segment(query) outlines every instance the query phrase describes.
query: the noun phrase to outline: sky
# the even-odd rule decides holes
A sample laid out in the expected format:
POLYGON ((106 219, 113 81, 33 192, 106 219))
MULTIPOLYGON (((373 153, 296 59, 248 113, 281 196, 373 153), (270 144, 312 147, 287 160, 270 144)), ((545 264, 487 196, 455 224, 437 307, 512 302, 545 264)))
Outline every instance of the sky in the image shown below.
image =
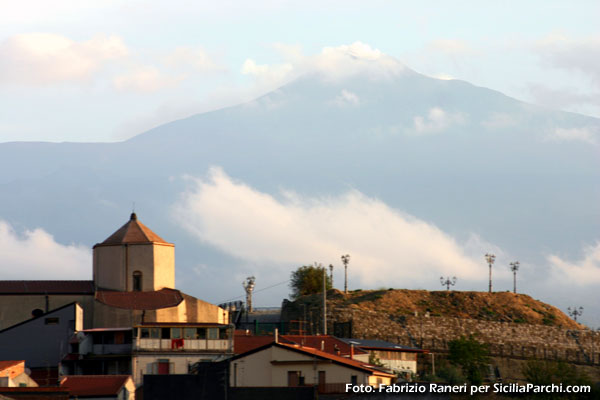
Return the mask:
POLYGON ((419 3, 379 1, 364 2, 352 1, 311 2, 257 1, 250 3, 226 1, 222 2, 90 1, 57 0, 50 3, 42 1, 3 2, 0 27, 0 141, 79 141, 88 142, 124 140, 158 125, 194 114, 248 101, 293 79, 305 71, 312 58, 332 48, 359 43, 396 59, 418 72, 435 77, 460 79, 497 90, 521 100, 549 107, 600 117, 600 34, 597 22, 600 6, 597 1, 578 1, 575 5, 562 1, 498 2, 459 1, 449 2, 428 1, 419 3))
MULTIPOLYGON (((495 2, 463 1, 429 1, 419 2, 359 1, 300 2, 266 1, 245 2, 81 1, 71 0, 0 2, 0 143, 14 141, 120 142, 161 124, 198 113, 247 102, 286 83, 328 60, 345 61, 344 57, 397 61, 420 73, 442 79, 461 79, 530 103, 600 118, 600 2, 579 0, 575 6, 563 1, 495 2)), ((202 177, 190 177, 190 187, 170 210, 192 236, 220 251, 263 267, 262 275, 271 275, 277 266, 303 262, 306 253, 321 261, 352 248, 352 265, 374 265, 389 273, 375 276, 366 269, 351 269, 352 283, 371 287, 402 286, 402 282, 389 282, 384 278, 395 269, 394 260, 403 257, 440 275, 470 275, 482 266, 481 248, 491 249, 505 267, 512 259, 506 251, 480 237, 457 238, 439 228, 434 221, 425 221, 354 189, 328 197, 313 197, 290 192, 271 194, 237 180, 217 167, 202 177), (434 242, 445 256, 433 255, 428 244, 434 242), (295 229, 280 236, 282 220, 295 229), (322 222, 347 220, 350 226, 322 222), (404 237, 404 246, 398 247, 397 237, 404 237), (324 225, 332 227, 327 231, 314 229, 324 225)), ((50 233, 33 226, 18 232, 0 216, 0 260, 21 274, 12 279, 33 279, 23 275, 42 258, 47 271, 59 269, 64 279, 89 279, 90 249, 78 243, 58 243, 50 233)), ((573 289, 591 300, 600 281, 600 242, 583 243, 580 257, 576 259, 548 251, 544 258, 551 270, 539 281, 525 268, 520 272, 528 292, 539 293, 551 291, 567 305, 573 289), (560 289, 564 281, 570 289, 560 289)), ((435 109, 415 121, 415 129, 436 130, 435 120, 446 117, 442 110, 435 109)), ((511 288, 512 276, 506 267, 495 274, 499 287, 511 288)), ((350 92, 341 92, 337 102, 352 105, 360 100, 350 92)), ((184 280, 211 273, 201 263, 184 280)), ((419 271, 412 271, 418 288, 429 284, 419 282, 419 271)), ((341 73, 332 62, 329 74, 341 73)), ((598 314, 592 323, 600 323, 598 314)))

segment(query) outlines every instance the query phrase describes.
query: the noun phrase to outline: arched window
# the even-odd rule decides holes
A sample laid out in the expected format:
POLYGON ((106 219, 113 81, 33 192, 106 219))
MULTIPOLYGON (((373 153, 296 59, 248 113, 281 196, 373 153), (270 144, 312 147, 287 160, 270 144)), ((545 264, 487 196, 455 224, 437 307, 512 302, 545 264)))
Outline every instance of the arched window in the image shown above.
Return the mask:
POLYGON ((134 271, 133 274, 133 291, 142 291, 142 273, 139 271, 134 271))

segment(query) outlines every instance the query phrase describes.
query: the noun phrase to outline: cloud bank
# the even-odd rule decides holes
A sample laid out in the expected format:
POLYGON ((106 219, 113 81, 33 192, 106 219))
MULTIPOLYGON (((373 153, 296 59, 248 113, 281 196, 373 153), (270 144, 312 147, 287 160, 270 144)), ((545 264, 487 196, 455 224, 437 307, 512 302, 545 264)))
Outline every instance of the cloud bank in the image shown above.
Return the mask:
POLYGON ((91 279, 91 271, 92 259, 90 249, 79 245, 64 245, 57 243, 51 235, 42 229, 27 230, 20 236, 9 223, 0 220, 0 265, 2 265, 2 279, 9 280, 36 280, 41 279, 56 280, 91 279))
POLYGON ((407 287, 437 280, 440 275, 455 275, 466 281, 481 273, 481 260, 474 259, 460 243, 434 225, 389 207, 381 201, 368 197, 357 191, 352 191, 336 197, 308 197, 284 191, 279 198, 259 191, 243 183, 234 181, 219 168, 212 168, 205 179, 189 178, 191 185, 173 208, 173 213, 182 226, 202 241, 238 258, 254 264, 262 270, 287 271, 297 266, 316 261, 340 266, 339 258, 341 254, 351 253, 352 259, 349 274, 354 281, 371 287, 378 285, 407 287))

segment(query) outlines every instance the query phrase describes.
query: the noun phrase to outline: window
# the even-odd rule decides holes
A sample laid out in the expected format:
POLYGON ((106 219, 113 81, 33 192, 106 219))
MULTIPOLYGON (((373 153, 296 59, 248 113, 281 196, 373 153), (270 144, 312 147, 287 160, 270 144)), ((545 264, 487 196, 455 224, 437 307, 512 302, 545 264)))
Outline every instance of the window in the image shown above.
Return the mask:
POLYGON ((219 338, 222 339, 228 339, 229 337, 229 333, 227 328, 220 328, 219 333, 219 338))
POLYGON ((171 328, 171 338, 174 339, 181 339, 182 337, 182 335, 181 328, 171 328))
POLYGON ((133 274, 133 291, 142 291, 142 273, 139 271, 134 271, 133 274))
POLYGON ((290 387, 294 387, 299 385, 299 372, 297 371, 288 371, 288 386, 290 387))
POLYGON ((198 339, 206 339, 206 328, 197 328, 197 335, 198 339))
POLYGON ((187 339, 196 339, 197 337, 197 333, 196 328, 184 328, 184 338, 187 339))
POLYGON ((155 339, 159 339, 160 337, 160 328, 150 328, 150 338, 155 339))
POLYGON ((169 328, 162 328, 161 337, 163 339, 169 339, 171 338, 170 333, 171 335, 171 329, 169 328))
POLYGON ((49 318, 45 318, 45 325, 55 325, 59 324, 59 318, 57 317, 47 317, 49 318))
POLYGON ((219 329, 220 328, 208 328, 208 339, 209 339, 213 340, 218 339, 219 329))
POLYGON ((141 328, 140 338, 149 338, 150 336, 150 328, 141 328))
POLYGON ((357 385, 358 383, 358 379, 357 375, 352 375, 351 378, 351 384, 353 385, 357 385))

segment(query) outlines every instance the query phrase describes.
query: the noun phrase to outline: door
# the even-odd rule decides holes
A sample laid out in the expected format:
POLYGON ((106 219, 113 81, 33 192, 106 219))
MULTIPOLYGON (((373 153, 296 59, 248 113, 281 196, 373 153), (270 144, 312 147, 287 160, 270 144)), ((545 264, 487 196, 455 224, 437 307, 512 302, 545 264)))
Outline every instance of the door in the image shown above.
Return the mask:
POLYGON ((299 375, 298 371, 288 371, 288 386, 290 387, 294 387, 299 386, 299 375))
POLYGON ((318 374, 318 387, 320 392, 323 392, 325 388, 326 382, 326 371, 319 371, 318 374))

